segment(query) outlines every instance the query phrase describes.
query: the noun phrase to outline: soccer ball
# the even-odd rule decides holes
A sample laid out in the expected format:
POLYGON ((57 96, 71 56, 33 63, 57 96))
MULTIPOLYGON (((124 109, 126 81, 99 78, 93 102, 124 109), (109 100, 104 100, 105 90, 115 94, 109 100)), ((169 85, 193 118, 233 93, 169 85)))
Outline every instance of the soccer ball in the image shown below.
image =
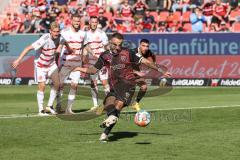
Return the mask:
POLYGON ((134 121, 136 125, 140 126, 141 127, 145 127, 149 124, 151 120, 150 117, 151 117, 149 113, 148 112, 144 110, 139 110, 141 111, 138 111, 135 115, 134 121))

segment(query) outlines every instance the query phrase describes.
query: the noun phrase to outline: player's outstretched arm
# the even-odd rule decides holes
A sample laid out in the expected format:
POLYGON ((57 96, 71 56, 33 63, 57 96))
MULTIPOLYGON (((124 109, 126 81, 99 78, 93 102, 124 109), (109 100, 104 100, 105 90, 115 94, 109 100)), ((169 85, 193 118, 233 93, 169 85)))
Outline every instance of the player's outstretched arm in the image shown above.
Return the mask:
POLYGON ((88 67, 90 68, 77 67, 73 70, 75 71, 79 71, 85 73, 93 74, 97 73, 98 69, 93 66, 88 67))
POLYGON ((12 63, 12 67, 14 68, 18 68, 17 67, 20 63, 20 62, 23 58, 29 51, 33 49, 32 45, 31 45, 27 47, 22 51, 22 52, 18 58, 12 63))
POLYGON ((141 63, 144 64, 150 68, 155 70, 163 74, 163 75, 169 77, 167 76, 171 76, 171 73, 168 72, 166 67, 164 66, 160 67, 162 66, 158 67, 154 62, 152 62, 145 58, 142 58, 141 63))

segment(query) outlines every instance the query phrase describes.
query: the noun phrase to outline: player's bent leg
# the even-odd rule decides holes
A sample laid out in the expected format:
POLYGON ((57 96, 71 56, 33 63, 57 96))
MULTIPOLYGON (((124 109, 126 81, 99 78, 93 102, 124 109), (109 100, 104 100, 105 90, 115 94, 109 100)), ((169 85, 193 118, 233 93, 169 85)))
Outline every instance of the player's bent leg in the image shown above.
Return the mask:
POLYGON ((106 142, 108 140, 108 136, 111 131, 117 122, 120 115, 120 112, 124 106, 124 102, 117 100, 114 101, 115 104, 111 103, 107 106, 105 107, 108 107, 108 113, 107 111, 108 118, 102 123, 100 127, 105 128, 103 133, 101 135, 99 139, 101 141, 106 142))
POLYGON ((115 99, 115 104, 111 103, 107 106, 105 107, 109 109, 107 109, 107 115, 109 117, 105 120, 103 122, 100 126, 101 128, 105 128, 108 127, 113 124, 117 122, 120 115, 120 112, 124 106, 124 103, 122 101, 116 100, 115 99))

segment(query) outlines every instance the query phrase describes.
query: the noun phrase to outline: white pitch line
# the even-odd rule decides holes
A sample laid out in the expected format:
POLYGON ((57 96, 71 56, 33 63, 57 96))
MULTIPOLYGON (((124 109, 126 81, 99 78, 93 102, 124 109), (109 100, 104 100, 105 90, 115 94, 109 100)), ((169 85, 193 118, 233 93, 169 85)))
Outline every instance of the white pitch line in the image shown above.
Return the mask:
MULTIPOLYGON (((184 110, 191 109, 189 110, 196 109, 207 109, 222 108, 226 108, 230 107, 228 108, 235 107, 240 107, 240 105, 225 105, 221 106, 215 106, 199 107, 191 107, 179 108, 163 109, 148 109, 146 110, 150 112, 159 111, 169 111, 180 110, 184 110)), ((0 119, 9 119, 22 118, 26 118, 43 117, 52 117, 56 115, 52 115, 40 116, 37 114, 11 114, 9 115, 0 115, 0 119)), ((135 111, 124 111, 121 113, 133 113, 137 111, 135 111)))
MULTIPOLYGON (((226 105, 222 106, 214 106, 200 107, 192 107, 178 108, 174 108, 166 109, 168 108, 164 109, 147 109, 148 112, 161 111, 169 111, 180 110, 184 110, 191 109, 189 110, 196 109, 209 109, 213 108, 211 109, 218 108, 226 108, 230 107, 228 108, 235 107, 240 107, 240 105, 226 105)), ((137 111, 124 111, 121 113, 130 113, 135 112, 137 111)))

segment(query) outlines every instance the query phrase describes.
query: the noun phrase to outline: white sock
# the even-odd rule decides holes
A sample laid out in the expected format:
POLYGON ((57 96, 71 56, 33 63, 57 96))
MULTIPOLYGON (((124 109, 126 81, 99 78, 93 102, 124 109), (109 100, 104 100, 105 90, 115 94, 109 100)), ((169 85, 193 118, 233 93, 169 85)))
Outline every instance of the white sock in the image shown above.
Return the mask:
POLYGON ((37 94, 38 108, 40 113, 43 109, 43 105, 44 97, 44 92, 40 91, 38 91, 37 94))
POLYGON ((51 88, 50 93, 48 104, 47 106, 49 107, 53 106, 54 101, 56 97, 56 90, 53 88, 51 88))
POLYGON ((94 108, 95 107, 99 106, 98 105, 98 88, 97 87, 95 88, 91 88, 91 91, 94 108))
POLYGON ((75 98, 76 90, 75 90, 71 88, 69 92, 68 99, 67 111, 68 110, 72 110, 72 106, 74 102, 75 98))
POLYGON ((61 105, 61 98, 63 94, 63 90, 61 90, 57 92, 56 99, 57 103, 57 107, 60 107, 61 105))
POLYGON ((110 86, 107 84, 104 88, 105 95, 107 95, 110 91, 110 86))

